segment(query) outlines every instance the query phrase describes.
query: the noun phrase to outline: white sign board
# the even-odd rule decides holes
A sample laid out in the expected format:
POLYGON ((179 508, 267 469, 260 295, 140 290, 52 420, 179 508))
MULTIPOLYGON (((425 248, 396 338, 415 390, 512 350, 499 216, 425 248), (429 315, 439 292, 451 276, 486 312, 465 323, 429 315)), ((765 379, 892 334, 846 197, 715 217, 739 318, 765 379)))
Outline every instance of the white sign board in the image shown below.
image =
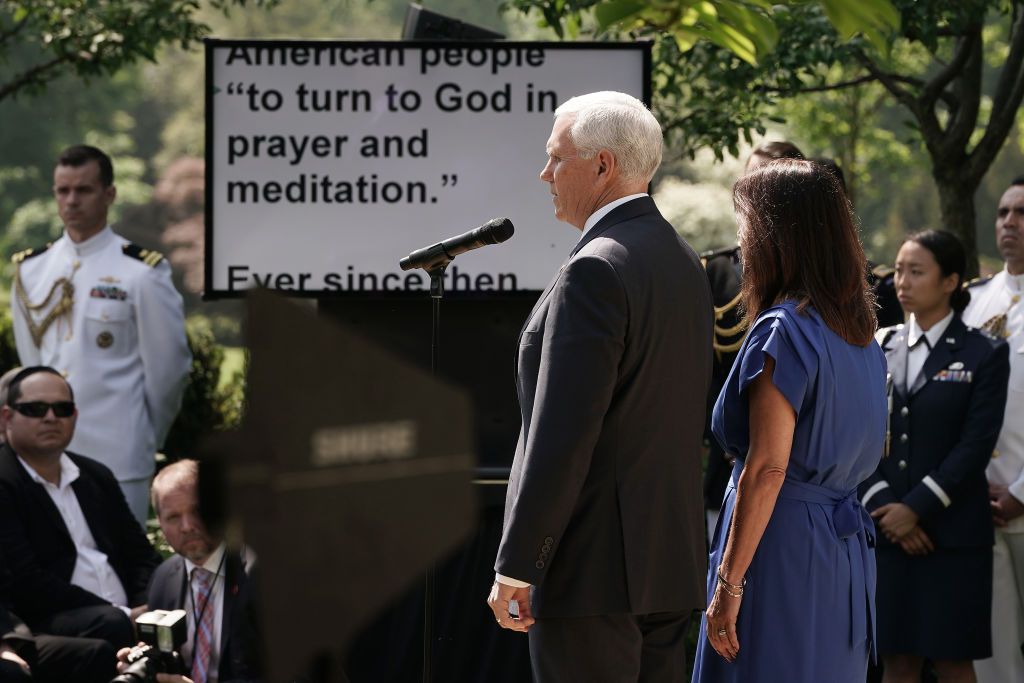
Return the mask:
POLYGON ((516 232, 510 241, 462 255, 449 267, 445 277, 446 292, 506 292, 543 289, 579 237, 577 229, 555 220, 549 188, 539 180, 555 107, 572 96, 598 90, 620 90, 649 102, 649 44, 480 42, 207 41, 207 109, 206 296, 234 295, 256 285, 304 297, 427 290, 428 278, 421 271, 401 272, 398 263, 409 252, 471 229, 495 217, 510 217, 516 232))

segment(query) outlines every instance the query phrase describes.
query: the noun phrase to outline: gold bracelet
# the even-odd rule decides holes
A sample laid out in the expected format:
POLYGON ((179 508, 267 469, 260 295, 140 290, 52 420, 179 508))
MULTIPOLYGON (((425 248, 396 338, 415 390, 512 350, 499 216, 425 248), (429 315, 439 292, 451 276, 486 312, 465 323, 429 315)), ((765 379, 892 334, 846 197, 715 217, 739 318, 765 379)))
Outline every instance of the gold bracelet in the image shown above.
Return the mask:
POLYGON ((717 576, 718 582, 733 591, 737 591, 741 596, 746 584, 746 577, 743 577, 740 584, 733 584, 728 582, 723 575, 721 565, 720 565, 717 571, 717 576))
POLYGON ((743 596, 743 592, 742 588, 739 592, 732 592, 723 581, 719 583, 725 593, 732 597, 736 598, 740 598, 743 596))

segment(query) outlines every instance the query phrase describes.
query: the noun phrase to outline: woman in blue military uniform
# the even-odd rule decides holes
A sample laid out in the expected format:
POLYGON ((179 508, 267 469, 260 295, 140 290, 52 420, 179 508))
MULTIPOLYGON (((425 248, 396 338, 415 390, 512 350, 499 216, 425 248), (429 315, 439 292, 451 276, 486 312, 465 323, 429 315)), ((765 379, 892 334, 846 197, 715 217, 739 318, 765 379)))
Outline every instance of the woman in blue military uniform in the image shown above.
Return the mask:
POLYGON ((959 316, 971 298, 963 285, 966 260, 962 245, 950 232, 927 230, 909 236, 898 251, 895 279, 897 295, 908 316, 908 323, 880 330, 877 337, 889 364, 890 415, 886 451, 877 471, 860 487, 863 506, 870 511, 878 530, 877 649, 884 662, 884 683, 919 680, 924 661, 930 659, 940 680, 975 681, 971 661, 991 654, 990 615, 993 529, 985 471, 1002 423, 1009 369, 1007 345, 963 324, 959 316))

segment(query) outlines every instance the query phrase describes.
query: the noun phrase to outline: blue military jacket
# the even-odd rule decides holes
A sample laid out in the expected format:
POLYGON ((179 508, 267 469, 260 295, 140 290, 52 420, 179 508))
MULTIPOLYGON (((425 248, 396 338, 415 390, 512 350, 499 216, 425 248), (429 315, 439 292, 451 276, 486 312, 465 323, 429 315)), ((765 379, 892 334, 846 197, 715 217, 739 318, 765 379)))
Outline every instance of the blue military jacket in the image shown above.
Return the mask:
MULTIPOLYGON (((1008 345, 964 324, 956 315, 926 359, 922 371, 909 388, 905 384, 908 350, 906 327, 899 325, 882 330, 877 337, 888 361, 891 398, 888 456, 882 459, 876 471, 859 489, 863 504, 870 512, 887 503, 902 502, 918 513, 921 527, 938 548, 961 548, 993 545, 994 537, 985 471, 1002 425, 1009 372, 1008 345)), ((882 546, 890 543, 880 532, 878 542, 882 546)))

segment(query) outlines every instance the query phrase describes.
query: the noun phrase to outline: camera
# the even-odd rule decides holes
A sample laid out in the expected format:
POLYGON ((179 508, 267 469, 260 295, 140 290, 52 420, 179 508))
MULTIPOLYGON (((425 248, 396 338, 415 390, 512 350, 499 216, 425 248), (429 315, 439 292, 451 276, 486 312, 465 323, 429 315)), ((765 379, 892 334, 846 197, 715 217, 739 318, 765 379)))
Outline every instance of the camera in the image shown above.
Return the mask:
POLYGON ((123 672, 113 679, 110 683, 154 683, 157 673, 184 674, 184 670, 179 652, 187 637, 186 612, 182 610, 155 610, 141 614, 136 621, 140 640, 145 644, 133 647, 127 658, 128 666, 123 672))

